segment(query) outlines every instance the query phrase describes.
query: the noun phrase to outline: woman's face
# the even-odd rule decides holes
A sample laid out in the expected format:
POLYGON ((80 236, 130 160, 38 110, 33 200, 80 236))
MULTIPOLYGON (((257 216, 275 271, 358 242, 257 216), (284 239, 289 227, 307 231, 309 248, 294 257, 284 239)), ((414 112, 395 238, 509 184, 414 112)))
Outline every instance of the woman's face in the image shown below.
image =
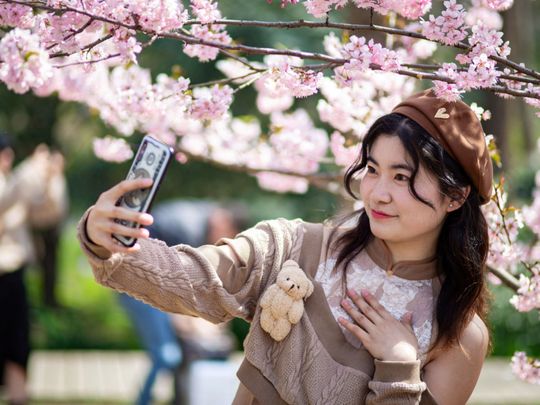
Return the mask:
POLYGON ((403 244, 413 246, 434 247, 447 212, 455 208, 449 206, 451 202, 450 198, 442 195, 436 180, 420 165, 415 181, 414 187, 418 195, 432 204, 435 209, 416 199, 409 190, 409 180, 412 174, 413 164, 398 136, 380 135, 374 142, 368 155, 367 167, 363 170, 360 191, 370 223, 372 234, 390 244, 403 244))

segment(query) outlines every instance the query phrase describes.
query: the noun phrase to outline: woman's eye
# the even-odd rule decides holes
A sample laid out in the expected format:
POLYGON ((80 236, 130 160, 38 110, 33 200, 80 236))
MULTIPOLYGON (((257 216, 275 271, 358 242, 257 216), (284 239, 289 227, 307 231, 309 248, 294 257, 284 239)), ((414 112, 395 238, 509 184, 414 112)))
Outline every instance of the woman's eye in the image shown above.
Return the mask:
POLYGON ((409 177, 405 175, 401 174, 396 174, 395 179, 399 181, 408 181, 409 179, 409 177))
POLYGON ((377 172, 374 170, 376 169, 371 166, 367 166, 367 173, 373 173, 377 172))

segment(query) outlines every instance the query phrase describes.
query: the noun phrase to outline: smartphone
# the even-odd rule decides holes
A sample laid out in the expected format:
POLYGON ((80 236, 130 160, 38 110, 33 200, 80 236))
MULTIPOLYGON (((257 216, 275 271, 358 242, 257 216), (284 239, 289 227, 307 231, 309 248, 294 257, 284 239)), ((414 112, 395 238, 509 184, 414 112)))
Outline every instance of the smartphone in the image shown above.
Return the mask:
MULTIPOLYGON (((142 189, 132 191, 124 195, 117 201, 116 205, 140 212, 149 212, 151 205, 167 169, 173 155, 173 149, 169 146, 160 142, 149 136, 145 136, 140 145, 131 166, 126 179, 147 178, 153 178, 152 186, 142 189)), ((126 247, 132 247, 138 239, 114 234, 112 236, 126 247)), ((130 221, 116 219, 116 222, 128 227, 139 228, 140 224, 130 221)))

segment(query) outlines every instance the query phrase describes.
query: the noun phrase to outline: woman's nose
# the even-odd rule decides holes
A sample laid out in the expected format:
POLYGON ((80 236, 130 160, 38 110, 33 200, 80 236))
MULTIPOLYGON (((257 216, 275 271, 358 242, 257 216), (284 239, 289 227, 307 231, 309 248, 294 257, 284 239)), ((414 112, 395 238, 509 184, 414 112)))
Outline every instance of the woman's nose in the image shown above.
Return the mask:
POLYGON ((389 186, 386 180, 382 178, 377 180, 372 189, 371 194, 372 199, 381 202, 391 202, 391 195, 390 191, 389 186))

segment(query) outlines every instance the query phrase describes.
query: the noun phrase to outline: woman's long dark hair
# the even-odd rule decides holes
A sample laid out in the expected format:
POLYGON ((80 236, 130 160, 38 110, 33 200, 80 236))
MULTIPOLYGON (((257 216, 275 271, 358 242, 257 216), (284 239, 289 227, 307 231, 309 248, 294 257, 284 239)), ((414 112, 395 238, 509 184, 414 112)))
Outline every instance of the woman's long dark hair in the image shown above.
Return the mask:
MULTIPOLYGON (((437 270, 442 283, 436 306, 436 319, 439 332, 431 349, 438 347, 442 348, 459 342, 459 337, 476 312, 484 321, 487 312, 488 296, 485 281, 485 272, 489 243, 487 224, 480 208, 480 199, 477 191, 460 165, 416 122, 400 114, 393 113, 384 116, 375 121, 364 138, 359 158, 346 172, 344 181, 346 190, 353 198, 357 198, 353 190, 356 178, 366 167, 368 157, 376 139, 382 135, 395 136, 400 139, 414 165, 414 170, 410 178, 409 190, 416 199, 433 208, 432 204, 417 194, 414 185, 420 165, 437 179, 441 193, 456 200, 465 198, 463 191, 466 186, 471 186, 471 191, 460 208, 449 213, 445 219, 437 243, 437 270)), ((341 223, 357 217, 354 227, 340 235, 331 245, 338 253, 336 267, 345 270, 350 262, 364 249, 373 237, 370 227, 369 219, 363 208, 344 219, 341 223)))

